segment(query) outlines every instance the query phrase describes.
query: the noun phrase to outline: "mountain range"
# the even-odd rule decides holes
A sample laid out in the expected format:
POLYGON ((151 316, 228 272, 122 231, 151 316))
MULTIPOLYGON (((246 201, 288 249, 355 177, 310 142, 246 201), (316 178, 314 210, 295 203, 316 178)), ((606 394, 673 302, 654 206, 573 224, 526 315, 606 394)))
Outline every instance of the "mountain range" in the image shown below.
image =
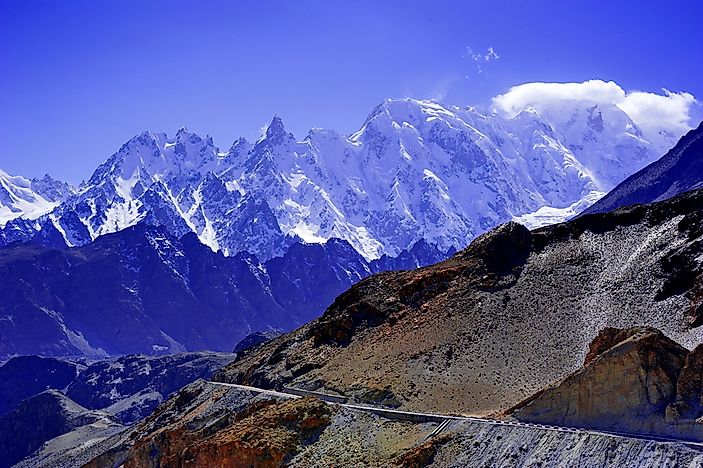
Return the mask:
POLYGON ((175 238, 192 231, 204 245, 229 257, 245 251, 264 261, 280 256, 295 242, 322 243, 334 238, 344 240, 369 262, 385 255, 395 257, 422 239, 442 251, 464 248, 475 236, 513 218, 531 226, 560 221, 585 208, 633 172, 659 158, 679 137, 646 134, 617 106, 575 101, 545 116, 529 108, 512 117, 495 111, 447 106, 431 101, 388 99, 373 109, 358 131, 346 137, 332 130, 312 129, 301 142, 285 130, 282 120, 276 116, 256 143, 240 138, 226 151, 221 151, 210 138, 181 129, 172 138, 162 133, 143 132, 131 139, 95 170, 89 180, 75 189, 64 185, 2 176, 0 242, 31 241, 53 247, 82 246, 105 234, 119 231, 141 222, 162 227, 175 238))
POLYGON ((95 170, 90 179, 76 188, 49 178, 31 180, 0 174, 2 215, 0 262, 0 334, 0 359, 22 354, 106 356, 133 353, 153 354, 205 350, 228 351, 248 333, 278 329, 288 331, 318 316, 343 291, 372 273, 425 266, 444 259, 482 232, 513 218, 529 226, 558 221, 583 209, 632 172, 656 159, 664 138, 649 138, 618 107, 574 102, 560 112, 541 114, 529 108, 513 116, 410 99, 384 101, 370 113, 360 130, 349 136, 314 128, 302 142, 286 131, 280 118, 275 117, 254 144, 240 138, 224 153, 209 138, 180 129, 173 138, 146 131, 131 139, 95 170))
POLYGON ((230 352, 239 341, 251 332, 278 329, 290 330, 316 317, 333 301, 334 297, 364 277, 381 270, 411 268, 436 262, 448 255, 421 241, 397 257, 384 257, 369 263, 345 241, 333 239, 324 244, 292 244, 283 256, 264 262, 247 253, 226 257, 202 244, 193 232, 176 239, 163 228, 141 224, 104 236, 85 246, 62 250, 29 243, 13 244, 0 249, 0 359, 25 354, 102 357, 134 353, 159 354, 187 351, 209 350, 230 352))
MULTIPOLYGON (((655 442, 652 437, 702 441, 703 310, 701 306, 703 191, 698 189, 702 126, 683 137, 671 151, 615 187, 599 208, 567 222, 531 230, 513 220, 479 236, 465 250, 421 235, 407 249, 370 255, 346 238, 306 239, 280 230, 280 251, 251 248, 234 252, 204 241, 198 230, 177 231, 178 217, 145 204, 159 179, 126 205, 104 198, 107 216, 118 226, 68 248, 60 210, 79 198, 90 182, 72 191, 48 214, 9 220, 3 232, 37 229, 27 243, 11 242, 0 250, 0 334, 3 338, 0 355, 11 360, 0 369, 1 430, 7 459, 25 466, 78 465, 168 466, 184 462, 307 466, 321 464, 440 466, 493 465, 498 459, 516 465, 626 464, 692 464, 703 461, 695 445, 655 442), (366 412, 362 406, 329 404, 310 397, 295 399, 302 391, 360 405, 440 414, 479 415, 487 419, 438 422, 432 414, 398 422, 398 413, 366 412), (108 355, 135 352, 155 354, 204 349, 236 350, 236 355, 207 353, 103 358, 108 355), (28 352, 84 358, 11 357, 28 352), (171 223, 158 222, 154 213, 167 213, 171 223), (265 394, 237 383, 284 393, 265 394), (144 216, 122 223, 143 208, 144 216)), ((200 173, 199 162, 181 157, 165 187, 188 186, 183 173, 203 182, 221 180, 229 171, 200 173)), ((550 222, 592 202, 593 189, 567 207, 546 205, 517 219, 550 222)), ((247 198, 246 169, 220 192, 223 208, 237 195, 247 198)), ((258 145, 281 138, 297 146, 275 118, 264 136, 247 151, 248 162, 258 145)), ((134 193, 107 175, 95 187, 121 186, 120 196, 134 193)), ((281 227, 281 214, 266 201, 271 225, 281 227)), ((598 187, 597 163, 588 175, 587 188, 598 187)), ((265 188, 275 187, 283 171, 272 170, 265 188)), ((110 174, 118 164, 112 157, 99 171, 110 174)), ((591 130, 601 127, 589 107, 591 130)), ((230 156, 216 152, 215 167, 230 156)), ((145 154, 141 154, 136 172, 141 174, 145 154)), ((154 160, 154 173, 166 173, 154 160)), ((258 215, 244 224, 257 225, 258 215)))
POLYGON ((611 212, 585 215, 569 222, 531 231, 513 221, 482 235, 446 261, 415 270, 386 272, 367 277, 339 296, 321 317, 292 332, 248 346, 208 381, 198 381, 183 388, 146 419, 79 454, 92 465, 161 466, 179 462, 303 466, 342 464, 390 466, 698 466, 703 460, 698 443, 703 439, 703 401, 700 291, 703 190, 699 189, 656 203, 624 207, 611 212), (313 397, 295 398, 302 393, 324 396, 325 402, 313 397))

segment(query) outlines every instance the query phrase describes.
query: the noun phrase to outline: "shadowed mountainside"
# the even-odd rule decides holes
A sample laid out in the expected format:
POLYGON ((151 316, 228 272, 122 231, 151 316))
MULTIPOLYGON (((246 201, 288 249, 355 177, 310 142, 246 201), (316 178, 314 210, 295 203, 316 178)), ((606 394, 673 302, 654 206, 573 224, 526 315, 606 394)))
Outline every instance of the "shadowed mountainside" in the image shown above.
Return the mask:
POLYGON ((0 467, 7 467, 11 466, 40 447, 44 442, 78 427, 98 423, 107 426, 119 427, 119 423, 109 414, 99 411, 89 410, 75 403, 56 390, 47 390, 24 401, 13 411, 0 418, 0 467))
POLYGON ((0 357, 29 354, 61 356, 85 355, 95 357, 136 353, 153 354, 206 350, 230 352, 238 341, 251 332, 276 328, 290 330, 319 315, 339 293, 380 268, 411 268, 437 261, 446 256, 422 241, 395 259, 385 257, 370 264, 346 242, 334 239, 324 244, 293 244, 284 255, 263 263, 247 253, 226 257, 203 245, 192 232, 179 239, 171 236, 163 229, 141 225, 106 235, 83 247, 61 250, 29 244, 16 244, 0 249, 0 357))

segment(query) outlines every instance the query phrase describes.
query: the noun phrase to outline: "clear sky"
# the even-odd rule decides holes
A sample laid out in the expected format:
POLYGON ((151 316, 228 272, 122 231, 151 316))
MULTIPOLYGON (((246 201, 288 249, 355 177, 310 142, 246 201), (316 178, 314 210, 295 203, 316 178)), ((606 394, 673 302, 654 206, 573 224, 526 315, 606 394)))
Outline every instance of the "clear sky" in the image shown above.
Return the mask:
POLYGON ((0 0, 0 167, 10 173, 32 176, 47 173, 77 183, 132 136, 146 129, 173 134, 181 126, 213 137, 224 150, 240 135, 254 140, 275 113, 281 116, 287 128, 302 139, 310 127, 327 127, 349 134, 358 128, 372 107, 387 97, 437 98, 456 105, 485 104, 511 86, 532 81, 579 82, 594 78, 614 81, 627 90, 688 92, 703 99, 703 1, 586 1, 572 0, 412 1, 171 1, 137 0, 74 1, 0 0))

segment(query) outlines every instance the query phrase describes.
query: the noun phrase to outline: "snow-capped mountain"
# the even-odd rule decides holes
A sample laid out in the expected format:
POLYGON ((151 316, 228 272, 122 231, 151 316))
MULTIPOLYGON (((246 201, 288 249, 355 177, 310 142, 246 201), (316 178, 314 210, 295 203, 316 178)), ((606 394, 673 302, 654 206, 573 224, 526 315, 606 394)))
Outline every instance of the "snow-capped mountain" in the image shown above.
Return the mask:
POLYGON ((676 145, 660 159, 632 175, 612 190, 604 197, 581 214, 604 213, 627 205, 651 203, 668 199, 682 193, 703 187, 703 122, 697 128, 692 130, 682 137, 676 145))
POLYGON ((21 217, 29 220, 38 218, 52 210, 74 193, 74 189, 69 184, 55 180, 48 175, 41 178, 28 179, 20 176, 11 176, 0 169, 0 227, 4 226, 10 220, 21 217))
POLYGON ((264 260, 279 256, 294 242, 323 243, 332 238, 344 239, 368 260, 397 255, 422 239, 443 251, 466 246, 473 237, 507 220, 516 219, 533 226, 563 220, 595 201, 625 177, 661 156, 661 138, 654 145, 620 108, 576 102, 555 111, 538 112, 529 108, 511 117, 497 112, 446 106, 430 101, 390 98, 374 108, 357 132, 345 137, 332 130, 314 129, 301 141, 286 131, 280 118, 275 117, 261 137, 253 144, 239 138, 226 153, 217 148, 210 137, 201 137, 182 128, 171 138, 161 133, 143 132, 127 142, 72 196, 35 222, 22 218, 9 223, 0 235, 5 242, 31 239, 47 244, 83 245, 106 233, 118 231, 141 221, 165 227, 176 236, 194 231, 203 243, 230 256, 245 250, 264 260))

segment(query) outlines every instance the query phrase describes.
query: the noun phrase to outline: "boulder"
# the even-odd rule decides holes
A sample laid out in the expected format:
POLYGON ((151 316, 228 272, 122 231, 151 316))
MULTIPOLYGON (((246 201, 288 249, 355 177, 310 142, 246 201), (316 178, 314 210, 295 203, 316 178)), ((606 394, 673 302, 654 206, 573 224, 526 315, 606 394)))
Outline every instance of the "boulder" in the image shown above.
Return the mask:
POLYGON ((678 431, 664 420, 666 407, 677 398, 677 380, 686 362, 688 351, 658 330, 648 327, 634 327, 626 330, 605 329, 592 341, 584 366, 560 381, 546 388, 514 407, 510 413, 520 421, 572 427, 590 428, 638 434, 675 435, 678 431))

